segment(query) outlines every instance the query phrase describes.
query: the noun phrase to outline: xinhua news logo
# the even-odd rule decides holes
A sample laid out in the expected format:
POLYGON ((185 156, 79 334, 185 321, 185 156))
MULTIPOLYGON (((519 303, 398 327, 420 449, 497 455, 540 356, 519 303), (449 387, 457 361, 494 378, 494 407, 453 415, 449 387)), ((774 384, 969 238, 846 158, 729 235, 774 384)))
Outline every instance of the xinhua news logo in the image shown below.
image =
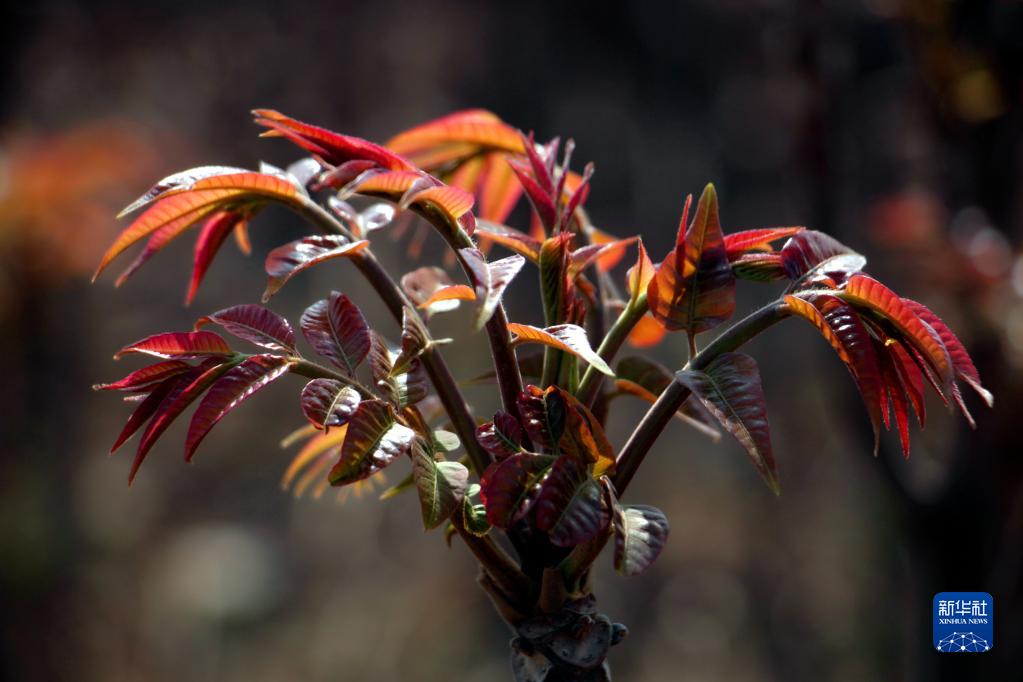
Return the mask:
POLYGON ((935 595, 933 602, 933 645, 937 651, 947 653, 980 653, 988 651, 994 646, 994 602, 992 596, 985 592, 943 592, 935 595))

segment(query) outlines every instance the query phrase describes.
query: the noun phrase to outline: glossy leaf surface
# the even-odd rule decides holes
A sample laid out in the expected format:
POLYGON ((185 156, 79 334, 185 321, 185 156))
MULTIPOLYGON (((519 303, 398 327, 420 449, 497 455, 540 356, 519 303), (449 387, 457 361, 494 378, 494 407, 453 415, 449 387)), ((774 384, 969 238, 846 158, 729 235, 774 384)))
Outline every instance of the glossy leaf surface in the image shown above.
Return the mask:
POLYGON ((508 457, 489 466, 481 478, 481 499, 486 509, 487 520, 493 525, 502 528, 506 528, 527 514, 539 493, 539 485, 555 461, 554 457, 524 452, 508 457))
POLYGON ((314 235, 294 241, 272 250, 266 257, 265 268, 268 275, 267 286, 262 298, 264 302, 268 300, 295 275, 309 268, 333 259, 354 257, 369 246, 369 242, 365 240, 353 242, 340 235, 314 235))
POLYGON ((757 363, 747 355, 732 352, 721 354, 702 371, 692 370, 678 372, 675 379, 691 390, 727 432, 732 434, 746 450, 757 469, 771 488, 777 493, 779 489, 770 437, 770 427, 757 363))
POLYGON ((614 552, 614 564, 616 571, 627 577, 638 575, 648 569, 655 561, 666 543, 669 532, 668 522, 663 512, 651 506, 631 505, 621 505, 616 507, 613 520, 615 537, 614 552))
POLYGON ((345 372, 349 376, 354 376, 355 370, 367 356, 370 350, 369 328, 360 310, 346 295, 333 292, 329 299, 320 300, 307 308, 301 317, 300 327, 307 341, 315 350, 345 372))
POLYGON ((476 329, 480 329, 490 320, 499 304, 506 289, 525 264, 525 259, 519 254, 488 263, 482 253, 475 249, 466 248, 459 250, 459 254, 472 274, 479 306, 474 322, 476 329))
POLYGON ((557 325, 544 329, 517 323, 508 323, 508 331, 515 335, 514 344, 531 343, 538 343, 573 354, 589 363, 596 369, 605 375, 614 376, 613 372, 607 364, 590 346, 585 330, 577 325, 571 324, 557 325))
POLYGON ((556 460, 542 483, 534 505, 537 529, 548 533, 552 544, 563 547, 572 547, 590 539, 606 528, 610 522, 611 513, 605 502, 602 488, 590 475, 585 464, 572 456, 563 455, 556 460))
POLYGON ((210 323, 219 325, 236 337, 268 349, 293 354, 295 353, 295 334, 290 324, 282 317, 265 307, 254 304, 243 304, 224 309, 199 319, 196 323, 196 329, 210 323))
POLYGON ((435 461, 430 449, 422 438, 416 438, 412 448, 412 471, 418 493, 424 526, 428 529, 436 528, 461 506, 468 484, 468 471, 465 466, 457 462, 447 461, 435 461))
POLYGON ((347 423, 354 414, 362 399, 358 390, 335 379, 317 378, 307 383, 301 394, 301 407, 304 415, 316 428, 329 428, 347 423))
POLYGON ((398 457, 409 453, 415 434, 413 430, 397 422, 392 408, 386 403, 376 400, 368 400, 362 402, 347 425, 347 433, 341 449, 340 460, 333 466, 328 475, 331 485, 337 486, 344 485, 364 479, 388 466, 398 457))
POLYGON ((498 411, 494 416, 493 420, 480 425, 476 430, 476 437, 478 442, 486 451, 499 460, 520 452, 523 434, 523 430, 517 419, 505 411, 498 411))
POLYGON ((163 358, 226 357, 234 356, 234 352, 221 337, 215 333, 204 331, 195 332, 173 332, 154 335, 128 345, 121 349, 114 357, 119 358, 127 354, 140 353, 163 358))

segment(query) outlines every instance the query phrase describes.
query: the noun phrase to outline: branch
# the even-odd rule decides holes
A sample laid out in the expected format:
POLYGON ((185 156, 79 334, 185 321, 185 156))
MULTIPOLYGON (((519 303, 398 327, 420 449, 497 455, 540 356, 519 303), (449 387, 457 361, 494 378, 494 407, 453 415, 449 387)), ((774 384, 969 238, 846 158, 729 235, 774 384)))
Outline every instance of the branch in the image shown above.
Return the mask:
MULTIPOLYGON (((673 380, 665 389, 641 420, 618 456, 612 480, 618 496, 622 496, 647 453, 676 412, 690 395, 690 390, 673 380)), ((720 354, 733 351, 772 325, 788 316, 789 310, 783 301, 775 301, 736 323, 689 361, 684 369, 703 369, 720 354)))
MULTIPOLYGON (((438 395, 477 473, 481 476, 490 460, 490 455, 480 447, 475 437, 476 423, 466 402, 436 345, 431 345, 420 357, 438 395)), ((365 249, 352 259, 355 265, 381 298, 393 317, 401 324, 404 309, 408 309, 418 316, 414 306, 376 259, 370 249, 365 249)), ((326 232, 352 238, 350 232, 329 213, 313 200, 305 202, 300 213, 326 232)))

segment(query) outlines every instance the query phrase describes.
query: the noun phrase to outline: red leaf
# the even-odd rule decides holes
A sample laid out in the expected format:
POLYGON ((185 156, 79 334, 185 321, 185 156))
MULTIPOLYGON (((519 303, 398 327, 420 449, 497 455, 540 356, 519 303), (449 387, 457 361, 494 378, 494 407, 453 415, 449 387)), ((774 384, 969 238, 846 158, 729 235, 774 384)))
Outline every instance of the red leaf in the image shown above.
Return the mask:
POLYGON ((193 263, 193 268, 186 299, 186 305, 191 304, 204 277, 216 254, 229 234, 244 235, 242 243, 251 251, 245 229, 246 223, 242 215, 235 212, 220 212, 215 214, 206 221, 201 229, 194 248, 193 263))
POLYGON ((655 346, 660 343, 667 334, 667 330, 649 313, 642 316, 637 322, 627 337, 627 343, 634 348, 647 348, 655 346))
MULTIPOLYGON (((456 146, 461 149, 467 146, 475 152, 481 149, 494 149, 514 153, 523 153, 522 140, 517 131, 501 121, 496 115, 484 110, 474 109, 456 112, 423 124, 398 134, 387 143, 388 148, 407 157, 421 167, 425 167, 424 158, 436 159, 438 150, 444 150, 456 146)), ((443 156, 434 163, 449 162, 459 156, 443 156)))
POLYGON ((803 231, 806 227, 777 227, 770 228, 747 230, 724 235, 724 243, 729 260, 733 261, 741 255, 750 251, 772 251, 771 243, 780 239, 788 237, 803 231))
POLYGON ((548 533, 552 544, 562 547, 573 547, 593 538, 610 525, 611 513, 605 502, 602 488, 590 475, 585 464, 572 457, 562 456, 556 460, 540 486, 540 491, 534 504, 537 529, 548 533))
POLYGON ((225 309, 199 319, 195 325, 196 330, 206 324, 214 323, 223 327, 226 331, 239 338, 265 348, 295 354, 295 334, 290 324, 282 317, 265 307, 254 304, 242 304, 225 309))
POLYGON ((880 434, 881 412, 881 403, 884 390, 881 373, 872 337, 856 313, 850 306, 834 296, 820 295, 813 298, 813 305, 799 298, 789 296, 785 299, 793 312, 811 322, 822 334, 843 361, 855 381, 869 416, 875 437, 875 452, 880 434))
POLYGON ((163 433, 178 416, 219 378, 236 363, 215 364, 214 360, 208 360, 191 373, 183 375, 184 379, 175 383, 158 407, 155 414, 143 433, 129 475, 129 484, 133 481, 138 470, 151 448, 163 433))
POLYGON ((736 277, 749 281, 770 282, 786 279, 788 275, 785 271, 781 254, 770 251, 770 253, 749 253, 741 255, 732 261, 732 270, 736 277))
POLYGON ((366 358, 370 350, 369 328, 360 310, 346 295, 332 292, 330 298, 319 301, 308 307, 302 316, 300 325, 307 342, 321 355, 346 372, 349 376, 353 376, 358 365, 366 358))
POLYGON ((386 403, 376 400, 368 400, 362 402, 349 422, 339 461, 333 466, 328 475, 331 485, 337 486, 352 483, 368 477, 388 466, 398 457, 409 453, 415 434, 413 430, 397 422, 392 408, 386 403))
POLYGON ((140 391, 150 388, 163 381, 177 375, 182 374, 192 369, 192 365, 179 360, 167 360, 142 368, 131 373, 120 380, 112 383, 93 385, 94 390, 140 391))
POLYGON ((276 111, 267 109, 258 109, 253 111, 256 123, 270 129, 265 135, 274 136, 284 136, 299 146, 320 157, 329 164, 336 166, 350 160, 370 160, 385 168, 392 170, 413 170, 414 166, 400 156, 378 145, 359 138, 343 135, 293 119, 276 111))
POLYGON ((287 358, 266 354, 250 356, 223 374, 211 386, 198 407, 191 420, 186 440, 185 453, 185 461, 191 461, 197 447, 210 431, 222 418, 255 393, 287 372, 292 363, 287 358))
POLYGON ((175 173, 162 179, 155 184, 144 194, 130 204, 118 214, 118 218, 140 209, 166 194, 172 192, 179 192, 192 189, 196 182, 202 179, 218 175, 227 175, 247 172, 246 169, 226 166, 203 166, 175 173))
POLYGON ((506 528, 526 515, 536 498, 539 483, 547 473, 555 461, 554 457, 523 452, 493 463, 485 471, 480 482, 480 497, 486 509, 486 517, 491 524, 500 528, 506 528))
POLYGON ((549 193, 553 188, 545 189, 544 184, 533 177, 528 166, 519 161, 509 160, 509 164, 519 181, 530 203, 546 229, 552 230, 557 221, 557 209, 549 193))
POLYGON ((335 379, 317 378, 307 383, 301 394, 301 408, 306 417, 316 428, 326 428, 343 425, 351 419, 361 401, 360 392, 354 388, 335 379))
POLYGON ((902 298, 903 303, 934 329, 946 347, 955 370, 956 376, 968 384, 984 401, 989 407, 993 407, 994 400, 993 395, 982 386, 979 374, 965 347, 952 331, 940 318, 924 305, 910 299, 902 298))
MULTIPOLYGON (((164 381, 155 387, 134 410, 109 451, 112 453, 119 449, 130 437, 150 419, 176 385, 183 381, 187 381, 191 375, 177 375, 164 381)), ((193 368, 189 366, 187 371, 191 372, 193 368)))
POLYGON ((476 438, 479 443, 486 451, 499 460, 520 452, 523 430, 517 419, 509 413, 499 410, 494 416, 493 421, 487 422, 477 427, 476 432, 476 438))
POLYGON ((291 242, 273 250, 266 256, 265 269, 269 277, 266 289, 262 298, 263 302, 267 301, 296 274, 308 268, 333 259, 344 257, 353 257, 370 245, 367 239, 353 242, 339 235, 315 235, 291 242))
POLYGON ((184 358, 213 356, 226 357, 231 357, 235 353, 220 336, 212 332, 199 331, 195 332, 174 332, 157 334, 128 345, 121 349, 113 358, 118 359, 124 355, 134 353, 141 353, 163 358, 184 358))
POLYGON ((493 153, 487 155, 476 190, 478 213, 480 218, 497 223, 502 223, 506 221, 520 198, 522 190, 513 171, 502 154, 493 153))
POLYGON ((950 356, 937 332, 925 322, 896 294, 879 282, 865 275, 857 274, 850 278, 845 288, 839 295, 844 299, 855 305, 867 308, 890 322, 904 338, 914 345, 926 358, 941 380, 944 391, 950 396, 954 379, 954 372, 950 356))
POLYGON ((647 292, 650 282, 654 276, 655 270, 654 266, 643 244, 641 239, 638 248, 637 259, 636 263, 627 271, 627 285, 630 296, 630 300, 634 301, 638 299, 641 294, 647 292))
POLYGON ((735 279, 728 261, 719 220, 716 194, 713 185, 708 185, 701 196, 693 222, 682 239, 684 224, 680 226, 680 237, 673 252, 664 259, 649 285, 647 300, 651 314, 669 330, 685 329, 692 334, 709 330, 731 317, 735 308, 735 279))
POLYGON ((722 426, 734 436, 747 451, 756 468, 775 493, 779 492, 776 469, 770 438, 770 430, 765 401, 756 362, 745 354, 730 352, 719 355, 702 371, 691 370, 678 372, 675 379, 691 390, 722 426))
POLYGON ((898 430, 904 456, 908 458, 910 454, 910 445, 908 427, 908 413, 909 407, 903 384, 899 374, 895 368, 893 357, 885 352, 879 352, 881 369, 887 396, 882 398, 884 402, 883 414, 888 427, 887 408, 888 397, 890 399, 898 430))
POLYGON ((599 265, 603 263, 599 268, 600 272, 609 269, 606 264, 610 262, 616 263, 622 258, 629 245, 637 241, 639 237, 631 237, 627 239, 604 241, 587 245, 570 253, 570 276, 576 276, 596 261, 599 265))
POLYGON ((544 390, 532 385, 527 385, 516 401, 522 421, 522 426, 533 443, 555 451, 564 432, 567 419, 567 407, 563 393, 554 385, 544 390))

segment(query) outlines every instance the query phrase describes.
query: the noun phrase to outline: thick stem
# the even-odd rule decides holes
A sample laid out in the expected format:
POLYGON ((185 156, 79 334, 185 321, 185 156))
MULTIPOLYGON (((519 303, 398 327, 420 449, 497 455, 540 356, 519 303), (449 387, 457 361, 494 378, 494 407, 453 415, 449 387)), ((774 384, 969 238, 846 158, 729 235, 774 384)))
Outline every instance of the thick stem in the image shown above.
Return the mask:
MULTIPOLYGON (((690 395, 690 391, 678 382, 672 381, 644 416, 628 440, 617 459, 613 481, 617 495, 621 497, 650 449, 675 413, 690 395)), ((748 341, 789 314, 787 306, 781 301, 776 301, 752 313, 735 324, 700 352, 686 365, 686 369, 702 369, 722 353, 734 351, 748 341)))
POLYGON ((530 602, 533 590, 530 580, 525 576, 510 556, 488 536, 481 537, 473 534, 465 528, 461 509, 457 509, 451 518, 456 531, 484 569, 495 586, 499 588, 506 601, 517 609, 530 602))
MULTIPOLYGON (((646 294, 642 293, 636 300, 628 303, 603 339, 597 351, 598 355, 608 363, 612 361, 632 330, 647 311, 646 294)), ((604 376, 590 365, 586 370, 580 383, 577 396, 582 403, 591 406, 600 389, 604 376)))

